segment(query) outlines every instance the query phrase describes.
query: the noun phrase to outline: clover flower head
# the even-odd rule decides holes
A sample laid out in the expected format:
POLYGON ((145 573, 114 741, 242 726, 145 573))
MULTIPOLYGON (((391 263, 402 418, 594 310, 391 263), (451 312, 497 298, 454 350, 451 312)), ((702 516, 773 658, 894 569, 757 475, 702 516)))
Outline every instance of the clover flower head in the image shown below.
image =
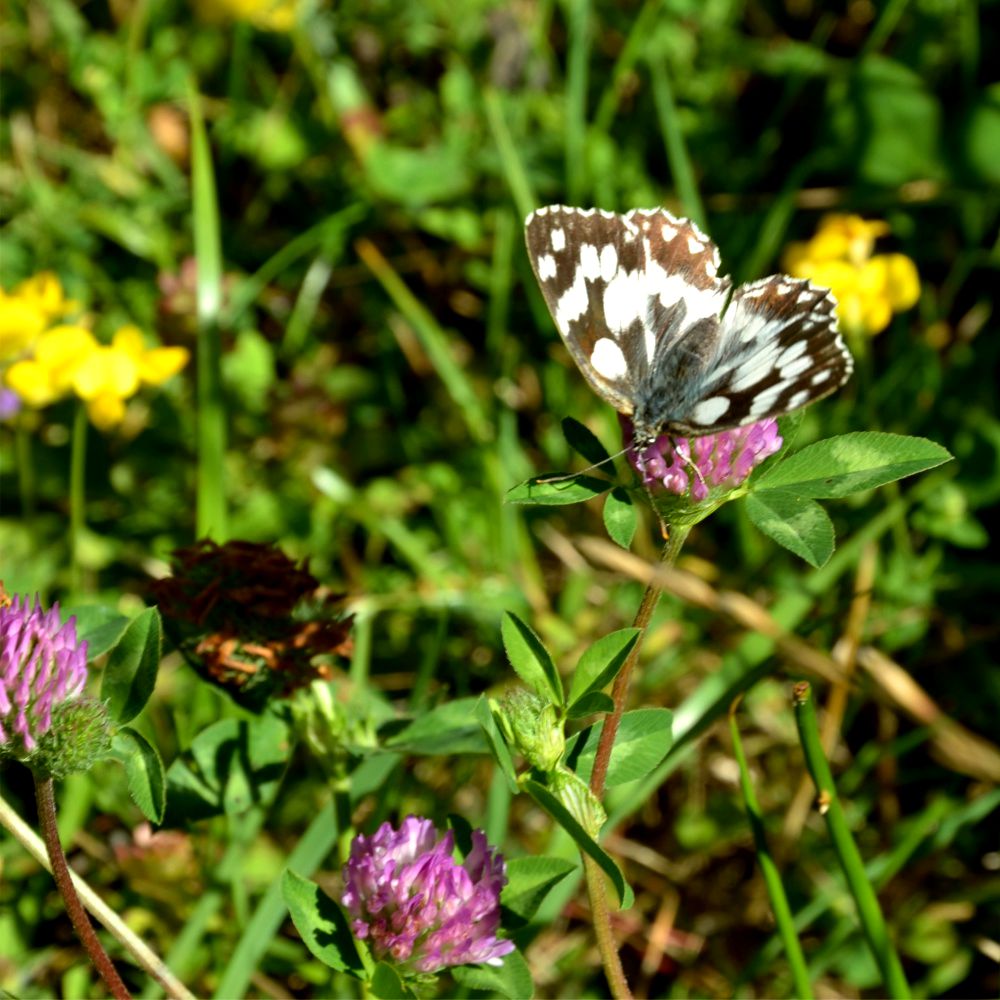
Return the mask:
POLYGON ((26 597, 16 597, 0 602, 0 751, 17 756, 28 756, 37 748, 39 740, 50 730, 54 710, 78 697, 83 689, 87 675, 86 662, 87 644, 77 639, 74 617, 62 625, 57 603, 46 613, 36 597, 33 608, 26 597))
POLYGON ((345 888, 341 899, 351 916, 356 937, 368 941, 376 958, 392 962, 405 973, 429 974, 450 966, 474 963, 501 964, 502 957, 514 949, 514 943, 497 938, 500 920, 500 892, 507 880, 504 858, 489 845, 483 831, 472 832, 472 848, 462 865, 453 859, 454 833, 440 835, 430 820, 410 815, 396 831, 387 821, 371 836, 358 835, 352 843, 350 857, 343 871, 345 888))
MULTIPOLYGON (((664 489, 680 496, 689 495, 696 502, 706 500, 713 489, 732 489, 744 482, 754 468, 780 449, 783 443, 776 420, 769 418, 757 423, 691 439, 662 435, 642 451, 629 447, 628 457, 647 486, 664 489)), ((631 441, 631 427, 626 423, 626 441, 631 441)))

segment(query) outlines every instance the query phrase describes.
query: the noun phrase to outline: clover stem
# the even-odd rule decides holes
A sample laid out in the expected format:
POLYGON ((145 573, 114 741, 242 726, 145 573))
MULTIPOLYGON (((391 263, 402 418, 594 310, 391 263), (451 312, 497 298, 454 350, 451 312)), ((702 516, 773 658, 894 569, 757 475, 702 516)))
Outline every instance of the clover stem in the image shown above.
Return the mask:
MULTIPOLYGON (((640 630, 640 635, 615 680, 612 691, 613 711, 605 718, 596 754, 590 781, 591 789, 599 798, 603 793, 612 749, 627 702, 632 672, 638 660, 647 628, 660 597, 661 589, 654 581, 647 586, 633 622, 633 627, 640 630)), ((691 528, 686 526, 670 528, 661 556, 661 565, 673 566, 691 528)))
MULTIPOLYGON (((621 719, 627 704, 631 675, 639 657, 643 639, 660 597, 661 589, 655 581, 648 584, 632 625, 640 631, 640 635, 615 680, 612 692, 614 710, 605 718, 589 784, 597 798, 603 795, 611 754, 621 719)), ((591 909, 591 917, 604 970, 612 995, 617 1000, 629 1000, 632 996, 621 962, 613 931, 603 875, 599 866, 590 857, 584 856, 584 869, 591 909)), ((661 565, 673 566, 690 529, 686 526, 669 529, 664 526, 665 542, 661 557, 661 565)))
POLYGON ((35 787, 39 821, 51 864, 53 875, 74 928, 97 971, 115 1000, 130 1000, 131 996, 97 936, 75 889, 58 833, 53 779, 35 774, 35 787))

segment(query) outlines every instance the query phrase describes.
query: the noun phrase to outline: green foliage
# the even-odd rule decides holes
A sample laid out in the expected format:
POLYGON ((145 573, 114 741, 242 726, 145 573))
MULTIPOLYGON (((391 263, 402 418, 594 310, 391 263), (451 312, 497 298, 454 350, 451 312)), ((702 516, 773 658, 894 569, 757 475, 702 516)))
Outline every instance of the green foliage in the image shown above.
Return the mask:
POLYGON ((329 967, 359 978, 364 978, 365 968, 347 919, 340 907, 314 883, 289 869, 285 871, 282 880, 282 893, 293 923, 312 954, 329 967))
POLYGON ((120 723, 129 722, 141 712, 153 692, 161 657, 161 628, 157 608, 148 608, 129 623, 110 649, 102 680, 101 696, 107 703, 113 719, 120 723))
MULTIPOLYGON (((405 995, 391 967, 366 968, 337 905, 308 878, 331 884, 357 823, 456 813, 500 846, 509 864, 503 925, 519 946, 500 968, 457 969, 438 994, 532 995, 530 964, 544 958, 537 992, 607 995, 579 905, 579 851, 596 860, 648 940, 663 890, 645 862, 667 857, 678 904, 669 967, 642 982, 650 996, 794 994, 766 906, 718 722, 741 693, 746 747, 771 844, 804 776, 785 677, 808 667, 728 615, 738 601, 754 601, 801 644, 859 650, 832 760, 845 819, 916 996, 996 993, 980 942, 997 909, 984 858, 995 850, 995 727, 1000 701, 990 619, 998 576, 990 539, 1000 492, 1000 425, 995 406, 999 94, 989 66, 998 39, 985 5, 905 4, 472 4, 457 17, 440 5, 298 4, 293 32, 187 4, 15 3, 4 18, 3 288, 52 269, 102 343, 124 322, 199 356, 177 378, 133 401, 119 431, 86 433, 85 514, 73 579, 66 523, 73 410, 66 400, 0 424, 0 563, 8 593, 38 593, 72 615, 115 723, 112 761, 58 785, 63 844, 89 853, 88 877, 198 995, 246 996, 263 983, 296 995, 334 996, 405 995), (770 274, 828 210, 887 220, 878 250, 910 256, 921 275, 921 301, 876 337, 852 337, 857 373, 844 390, 780 424, 787 446, 690 533, 678 568, 720 611, 668 593, 649 624, 601 802, 586 787, 610 686, 635 645, 639 584, 591 561, 588 536, 603 535, 652 564, 661 529, 619 448, 618 417, 593 395, 561 345, 524 257, 519 219, 554 201, 619 210, 657 204, 699 217, 736 281, 770 274), (350 662, 317 661, 335 711, 314 743, 280 697, 258 718, 207 684, 162 640, 150 580, 166 573, 171 551, 206 534, 276 543, 347 601, 355 617, 350 662), (551 770, 535 768, 510 745, 490 708, 521 683, 541 699, 567 749, 551 770), (600 834, 604 826, 642 849, 622 872, 600 834), (916 688, 890 684, 870 649, 891 657, 916 688)), ((882 990, 828 835, 815 812, 794 831, 782 876, 811 981, 843 996, 882 990)), ((48 879, 9 841, 0 891, 1 989, 21 997, 100 994, 62 935, 48 879)), ((3 768, 3 797, 28 818, 34 809, 18 769, 3 768)), ((136 996, 158 989, 136 966, 122 963, 136 996)), ((214 636, 219 666, 233 641, 254 647, 248 635, 214 636)), ((271 651, 257 649, 240 666, 263 671, 271 651)))
POLYGON ((162 762, 156 748, 139 733, 128 727, 117 730, 113 738, 112 753, 124 766, 128 785, 129 795, 148 820, 158 824, 163 821, 166 804, 166 781, 162 762))
MULTIPOLYGON (((662 708, 648 708, 626 712, 622 717, 609 764, 606 785, 612 787, 643 778, 657 767, 669 751, 672 743, 672 712, 662 708)), ((593 765, 594 756, 603 726, 602 721, 578 733, 567 746, 567 759, 575 771, 584 778, 589 778, 593 765)))

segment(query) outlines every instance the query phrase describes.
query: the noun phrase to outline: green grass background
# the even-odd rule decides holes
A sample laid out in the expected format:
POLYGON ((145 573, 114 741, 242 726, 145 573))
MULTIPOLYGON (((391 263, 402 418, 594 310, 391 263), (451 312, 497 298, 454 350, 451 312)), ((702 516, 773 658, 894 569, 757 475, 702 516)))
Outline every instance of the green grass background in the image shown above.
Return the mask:
MULTIPOLYGON (((863 546, 875 546, 876 572, 861 638, 904 666, 949 717, 989 739, 998 735, 997 563, 991 542, 1000 488, 1000 422, 997 418, 1000 138, 997 4, 970 0, 535 2, 302 3, 295 31, 267 32, 194 3, 146 0, 12 2, 0 26, 3 53, 2 278, 4 286, 52 268, 105 335, 127 320, 196 352, 195 285, 164 302, 163 275, 179 275, 214 207, 219 217, 223 298, 217 317, 227 442, 219 469, 229 537, 277 542, 353 603, 357 644, 352 677, 401 714, 494 688, 509 678, 497 627, 503 609, 529 619, 567 668, 593 638, 629 624, 642 588, 581 558, 572 540, 603 532, 599 503, 556 510, 504 506, 504 491, 533 473, 572 465, 559 421, 571 414, 616 448, 617 418, 590 393, 555 334, 523 253, 522 218, 551 201, 616 209, 664 204, 706 226, 736 281, 770 274, 787 242, 809 237, 825 210, 854 211, 891 222, 886 248, 912 256, 924 282, 920 305, 860 349, 857 378, 807 413, 796 443, 868 428, 925 436, 947 447, 957 460, 914 481, 829 506, 841 548, 825 570, 813 571, 757 534, 734 504, 694 531, 680 565, 773 609, 780 622, 823 650, 842 636, 863 546), (217 187, 192 215, 190 95, 197 91, 217 187)), ((662 997, 789 996, 789 969, 775 942, 724 718, 732 694, 750 685, 740 716, 745 748, 802 936, 812 978, 826 996, 878 996, 879 986, 818 815, 784 839, 781 826, 805 775, 788 692, 798 667, 727 619, 667 597, 654 620, 634 701, 675 708, 681 739, 655 783, 611 803, 622 823, 608 847, 623 859, 639 901, 619 930, 636 991, 662 997)), ((1000 986, 1000 793, 993 781, 939 762, 927 729, 885 702, 883 686, 859 672, 833 760, 850 820, 918 996, 995 996, 1000 986)), ((117 772, 65 783, 63 833, 88 875, 201 996, 237 984, 251 996, 329 996, 336 987, 285 923, 274 935, 254 915, 325 798, 324 776, 299 752, 266 811, 188 826, 171 856, 114 864, 114 846, 138 820, 117 772)), ((120 434, 90 434, 83 566, 88 599, 135 611, 172 550, 196 536, 195 368, 148 396, 120 434)), ((0 560, 7 590, 65 598, 69 580, 66 529, 71 405, 45 410, 22 452, 2 429, 0 560), (32 480, 35 510, 20 506, 19 475, 32 480)), ((49 879, 8 838, 0 842, 0 986, 24 997, 100 995, 81 967, 49 879)), ((509 856, 572 851, 522 798, 510 801, 481 756, 409 758, 379 797, 378 814, 457 812, 488 829, 509 856)), ((569 891, 549 904, 528 951, 541 996, 601 996, 604 989, 580 897, 569 891)), ((209 722, 241 713, 170 658, 141 724, 169 763, 209 722)), ((7 797, 31 803, 23 772, 0 773, 7 797)), ((652 558, 657 529, 645 523, 634 549, 652 558)))

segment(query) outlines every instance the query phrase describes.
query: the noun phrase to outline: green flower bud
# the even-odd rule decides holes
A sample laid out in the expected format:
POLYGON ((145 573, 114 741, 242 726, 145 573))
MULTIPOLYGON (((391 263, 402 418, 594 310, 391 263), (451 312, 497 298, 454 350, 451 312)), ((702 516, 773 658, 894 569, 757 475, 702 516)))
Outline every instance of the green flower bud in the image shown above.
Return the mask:
POLYGON ((544 772, 550 772, 556 767, 565 750, 565 736, 555 706, 530 691, 519 689, 507 693, 499 703, 492 703, 496 719, 509 744, 535 768, 544 772))
POLYGON ((73 773, 87 771, 96 762, 111 755, 112 723, 105 703, 92 697, 84 696, 72 701, 63 702, 53 707, 51 726, 39 739, 38 744, 27 762, 34 770, 59 779, 73 773))

